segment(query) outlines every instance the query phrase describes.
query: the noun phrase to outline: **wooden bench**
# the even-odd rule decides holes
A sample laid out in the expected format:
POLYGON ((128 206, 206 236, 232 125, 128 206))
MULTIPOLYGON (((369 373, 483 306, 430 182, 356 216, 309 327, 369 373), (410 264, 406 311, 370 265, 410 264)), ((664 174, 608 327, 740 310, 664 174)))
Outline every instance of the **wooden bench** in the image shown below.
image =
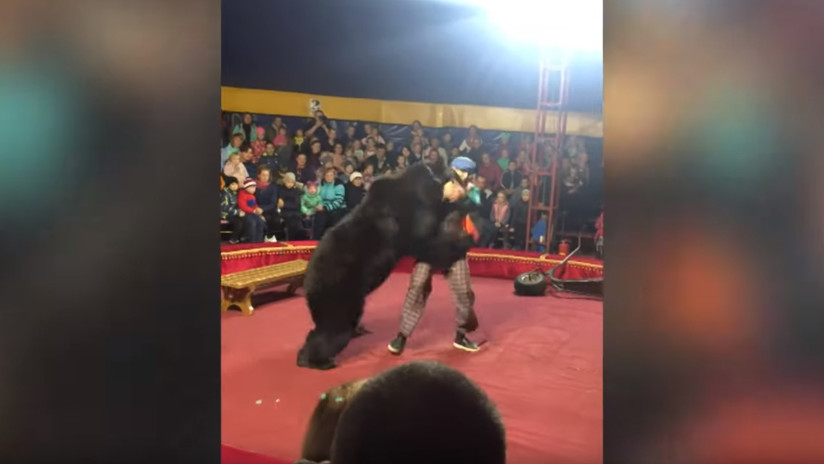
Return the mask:
POLYGON ((238 306, 245 315, 252 315, 254 310, 251 301, 252 294, 260 289, 284 284, 288 284, 288 291, 291 295, 302 285, 308 262, 304 260, 294 260, 288 262, 247 270, 221 276, 221 286, 222 294, 221 311, 225 312, 233 305, 238 306))

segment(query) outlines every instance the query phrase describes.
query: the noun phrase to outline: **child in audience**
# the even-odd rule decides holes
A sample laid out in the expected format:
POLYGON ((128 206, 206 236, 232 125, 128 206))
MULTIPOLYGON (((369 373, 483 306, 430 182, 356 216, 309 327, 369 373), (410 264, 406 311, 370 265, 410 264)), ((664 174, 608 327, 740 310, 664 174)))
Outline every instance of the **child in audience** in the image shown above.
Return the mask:
POLYGON ((301 197, 301 212, 305 218, 309 218, 315 215, 322 207, 322 199, 319 193, 317 181, 310 181, 305 184, 304 191, 301 197))
POLYGON ((245 166, 242 162, 240 153, 235 152, 231 154, 223 169, 223 173, 226 178, 247 179, 249 174, 245 166))
POLYGON ((258 126, 256 129, 256 139, 250 144, 252 151, 253 156, 252 161, 257 164, 266 149, 265 128, 258 126))
POLYGON ((298 153, 305 152, 307 147, 306 143, 307 141, 304 135, 303 129, 297 129, 293 138, 295 148, 295 152, 298 153))
POLYGON ((230 144, 225 147, 221 150, 221 167, 225 166, 231 154, 238 153, 243 142, 243 135, 239 133, 238 134, 234 134, 231 138, 230 144))
POLYGON ((238 192, 238 206, 245 214, 244 219, 244 239, 249 243, 260 243, 264 241, 266 229, 266 222, 263 216, 263 211, 258 205, 255 197, 256 183, 254 179, 248 178, 243 185, 243 191, 238 192))
POLYGON ((229 222, 232 231, 230 239, 230 244, 235 244, 239 242, 243 229, 244 217, 246 213, 238 208, 238 197, 237 193, 239 185, 239 181, 236 178, 232 177, 228 179, 226 187, 221 193, 221 200, 220 204, 221 212, 221 219, 229 222))
POLYGON ((495 238, 493 241, 493 249, 495 240, 499 237, 502 237, 503 248, 505 249, 509 248, 509 239, 510 215, 511 213, 508 200, 504 192, 498 192, 491 211, 490 219, 496 229, 495 238))
POLYGON ((306 234, 302 222, 302 213, 301 209, 302 191, 297 185, 295 173, 288 172, 283 175, 283 183, 278 190, 278 206, 282 218, 283 218, 286 236, 286 240, 292 241, 306 239, 306 234))
POLYGON ((539 219, 532 228, 531 235, 532 240, 535 245, 535 251, 542 253, 546 252, 547 234, 547 212, 541 212, 539 219))

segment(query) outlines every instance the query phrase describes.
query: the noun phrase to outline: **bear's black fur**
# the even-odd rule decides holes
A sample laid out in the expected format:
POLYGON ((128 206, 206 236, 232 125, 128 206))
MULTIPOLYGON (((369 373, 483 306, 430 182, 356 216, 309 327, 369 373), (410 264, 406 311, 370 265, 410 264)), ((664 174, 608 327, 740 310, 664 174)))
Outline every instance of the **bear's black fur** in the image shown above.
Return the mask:
POLYGON ((315 327, 307 336, 304 345, 298 353, 297 364, 302 367, 327 369, 335 367, 334 357, 346 347, 353 336, 357 335, 366 297, 386 280, 402 256, 412 256, 423 260, 437 259, 440 268, 447 261, 460 259, 460 248, 449 242, 455 237, 453 227, 448 232, 443 226, 447 211, 443 206, 443 187, 448 171, 445 165, 419 163, 410 167, 402 175, 380 178, 371 187, 362 203, 326 233, 311 256, 304 282, 306 298, 315 327), (438 249, 450 251, 444 255, 435 256, 430 252, 436 242, 438 249))

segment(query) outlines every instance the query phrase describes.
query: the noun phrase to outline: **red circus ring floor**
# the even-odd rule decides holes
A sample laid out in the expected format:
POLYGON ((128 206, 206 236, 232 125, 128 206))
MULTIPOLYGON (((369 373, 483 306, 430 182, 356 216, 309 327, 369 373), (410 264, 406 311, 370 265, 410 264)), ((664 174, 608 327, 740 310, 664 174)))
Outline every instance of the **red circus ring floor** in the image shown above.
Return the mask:
MULTIPOLYGON (((386 353, 386 344, 397 331, 398 319, 412 261, 403 259, 387 282, 368 298, 363 322, 374 333, 353 341, 340 357, 340 368, 324 372, 296 368, 295 355, 312 323, 303 298, 285 298, 279 289, 255 297, 256 311, 250 318, 232 310, 222 316, 222 460, 224 464, 274 464, 294 462, 299 456, 302 436, 319 393, 345 381, 365 377, 412 359, 435 359, 459 369, 480 385, 499 407, 507 430, 508 461, 512 463, 537 464, 548 462, 587 463, 602 462, 602 357, 603 313, 601 300, 552 292, 546 297, 514 297, 512 278, 538 267, 547 270, 559 262, 560 257, 526 252, 478 249, 468 255, 481 328, 473 337, 487 343, 479 353, 461 353, 450 346, 455 323, 451 296, 443 278, 433 278, 433 292, 424 315, 403 356, 397 358, 386 353)), ((224 274, 311 256, 316 242, 223 246, 221 254, 221 269, 224 274)), ((591 278, 603 275, 603 262, 582 257, 569 262, 564 273, 566 278, 591 278)))

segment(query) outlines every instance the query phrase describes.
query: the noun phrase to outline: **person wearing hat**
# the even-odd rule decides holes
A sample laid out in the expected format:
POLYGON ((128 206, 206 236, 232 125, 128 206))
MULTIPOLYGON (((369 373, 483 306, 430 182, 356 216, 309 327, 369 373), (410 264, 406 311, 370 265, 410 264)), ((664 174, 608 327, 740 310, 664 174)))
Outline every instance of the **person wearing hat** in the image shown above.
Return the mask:
POLYGON ((296 174, 288 172, 283 175, 282 184, 278 189, 278 207, 280 210, 280 214, 283 219, 286 237, 287 241, 303 240, 307 238, 306 232, 303 226, 303 221, 301 211, 301 201, 303 190, 297 186, 296 174))
POLYGON ((238 192, 238 208, 245 213, 244 228, 243 236, 248 243, 260 243, 264 241, 266 226, 266 222, 263 216, 263 210, 258 206, 255 194, 257 185, 254 179, 248 177, 243 184, 243 191, 238 192))
MULTIPOLYGON (((466 255, 450 265, 445 274, 456 305, 457 326, 453 346, 464 351, 477 352, 480 347, 468 338, 467 334, 477 329, 478 322, 474 309, 475 296, 471 286, 469 268, 466 255)), ((408 291, 403 305, 399 332, 387 347, 391 354, 400 355, 424 311, 425 306, 432 289, 432 275, 437 269, 431 264, 418 259, 412 270, 408 291)), ((448 210, 466 211, 467 207, 480 204, 480 194, 470 181, 476 169, 475 162, 466 157, 461 156, 454 159, 451 165, 451 179, 444 184, 443 195, 448 210)), ((462 222, 465 233, 476 236, 471 223, 466 216, 462 222)))
POLYGON ((363 176, 359 171, 354 171, 349 176, 349 182, 344 185, 345 191, 345 199, 347 210, 352 211, 363 199, 366 193, 363 180, 363 176))
POLYGON ((239 182, 237 178, 229 178, 225 188, 221 193, 220 201, 221 215, 221 220, 228 221, 232 231, 229 243, 234 244, 238 243, 243 231, 243 227, 244 217, 246 213, 238 207, 238 194, 239 182))

